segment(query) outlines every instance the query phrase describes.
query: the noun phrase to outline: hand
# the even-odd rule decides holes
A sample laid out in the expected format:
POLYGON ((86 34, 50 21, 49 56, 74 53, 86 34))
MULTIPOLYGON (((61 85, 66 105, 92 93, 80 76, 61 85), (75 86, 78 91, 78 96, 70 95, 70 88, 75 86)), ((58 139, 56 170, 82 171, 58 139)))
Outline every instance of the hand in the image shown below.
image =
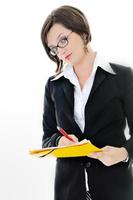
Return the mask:
POLYGON ((102 148, 102 152, 96 152, 92 153, 89 155, 87 156, 89 157, 100 160, 104 165, 109 166, 113 165, 120 162, 124 160, 128 157, 128 153, 126 149, 127 148, 121 147, 121 148, 110 146, 106 146, 102 148))
POLYGON ((59 139, 58 146, 65 146, 73 144, 76 142, 78 142, 78 138, 74 135, 73 134, 69 134, 69 138, 70 136, 74 141, 75 142, 71 141, 64 136, 63 136, 59 139))

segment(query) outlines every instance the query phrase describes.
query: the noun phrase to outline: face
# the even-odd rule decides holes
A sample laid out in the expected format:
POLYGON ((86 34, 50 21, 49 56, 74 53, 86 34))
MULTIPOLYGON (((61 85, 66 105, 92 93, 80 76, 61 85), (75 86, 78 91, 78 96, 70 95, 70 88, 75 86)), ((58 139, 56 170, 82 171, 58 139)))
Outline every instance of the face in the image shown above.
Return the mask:
POLYGON ((57 55, 59 58, 60 59, 64 61, 65 62, 73 64, 71 65, 75 65, 77 64, 81 61, 85 54, 84 47, 83 38, 82 40, 81 36, 76 33, 71 31, 71 30, 64 27, 63 25, 59 24, 54 24, 48 33, 47 38, 48 43, 48 47, 53 50, 57 50, 57 55))

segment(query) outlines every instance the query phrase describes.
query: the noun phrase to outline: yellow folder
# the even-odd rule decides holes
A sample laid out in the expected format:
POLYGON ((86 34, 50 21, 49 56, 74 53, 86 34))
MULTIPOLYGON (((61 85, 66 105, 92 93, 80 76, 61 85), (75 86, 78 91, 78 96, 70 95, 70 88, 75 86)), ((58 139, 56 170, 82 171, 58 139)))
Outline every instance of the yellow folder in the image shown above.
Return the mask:
POLYGON ((34 150, 30 150, 29 153, 32 155, 40 157, 48 156, 52 156, 60 158, 67 157, 74 157, 87 156, 91 153, 94 152, 98 152, 102 151, 102 150, 94 145, 88 140, 85 139, 80 142, 78 142, 68 146, 56 147, 51 147, 39 149, 34 150))

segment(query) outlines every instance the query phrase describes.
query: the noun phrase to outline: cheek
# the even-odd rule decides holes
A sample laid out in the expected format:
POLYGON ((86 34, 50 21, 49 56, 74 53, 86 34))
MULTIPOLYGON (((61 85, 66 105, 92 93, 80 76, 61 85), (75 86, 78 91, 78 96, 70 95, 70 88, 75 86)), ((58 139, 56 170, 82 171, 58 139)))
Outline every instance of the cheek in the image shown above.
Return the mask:
POLYGON ((79 53, 75 53, 75 55, 73 55, 72 60, 71 60, 73 64, 74 66, 74 64, 78 64, 82 58, 82 55, 79 53))
POLYGON ((84 51, 83 46, 84 48, 82 41, 78 41, 76 44, 76 40, 72 47, 72 51, 74 52, 74 55, 80 58, 82 55, 83 57, 84 51))
POLYGON ((81 48, 75 48, 75 50, 73 52, 73 59, 78 60, 79 60, 84 56, 84 52, 83 48, 79 47, 81 48))

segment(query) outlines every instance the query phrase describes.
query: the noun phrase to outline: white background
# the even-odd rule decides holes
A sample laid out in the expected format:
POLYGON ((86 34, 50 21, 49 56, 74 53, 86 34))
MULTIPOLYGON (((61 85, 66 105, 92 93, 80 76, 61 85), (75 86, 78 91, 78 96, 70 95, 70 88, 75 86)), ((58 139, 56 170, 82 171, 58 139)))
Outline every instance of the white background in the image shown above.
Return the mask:
POLYGON ((132 21, 133 17, 132 6, 132 0, 86 0, 78 1, 80 0, 47 0, 49 1, 41 0, 14 0, 10 1, 4 0, 0 2, 0 199, 5 200, 53 200, 54 175, 55 163, 55 159, 41 159, 33 157, 28 154, 29 149, 41 148, 42 130, 42 121, 43 99, 45 83, 48 77, 54 73, 56 66, 46 55, 40 40, 40 33, 43 22, 49 13, 56 7, 66 4, 75 6, 82 10, 86 15, 90 24, 92 35, 92 47, 106 57, 113 61, 133 67, 133 28, 132 21))

